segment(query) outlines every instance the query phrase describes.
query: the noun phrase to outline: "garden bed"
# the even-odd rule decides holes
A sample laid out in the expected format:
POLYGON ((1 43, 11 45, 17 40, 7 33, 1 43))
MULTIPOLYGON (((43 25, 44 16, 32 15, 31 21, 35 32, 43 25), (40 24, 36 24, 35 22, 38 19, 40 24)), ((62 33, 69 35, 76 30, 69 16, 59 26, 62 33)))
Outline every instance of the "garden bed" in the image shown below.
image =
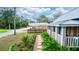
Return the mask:
POLYGON ((27 34, 28 33, 24 32, 22 33, 18 33, 15 35, 9 35, 5 37, 1 38, 0 39, 0 51, 8 51, 10 46, 14 43, 16 43, 20 42, 20 40, 23 36, 27 34))
POLYGON ((41 35, 43 38, 43 51, 56 51, 61 50, 61 46, 53 39, 55 38, 50 37, 47 32, 43 32, 41 35))
POLYGON ((14 51, 32 51, 33 49, 36 37, 36 35, 31 33, 28 34, 21 38, 21 42, 12 44, 9 49, 9 50, 14 51))

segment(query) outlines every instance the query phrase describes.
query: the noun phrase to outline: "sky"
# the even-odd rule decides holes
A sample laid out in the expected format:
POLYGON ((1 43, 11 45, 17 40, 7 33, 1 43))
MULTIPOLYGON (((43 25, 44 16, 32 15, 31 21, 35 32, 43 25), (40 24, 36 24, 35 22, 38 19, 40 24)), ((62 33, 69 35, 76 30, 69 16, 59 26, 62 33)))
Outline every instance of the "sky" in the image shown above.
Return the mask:
POLYGON ((44 15, 48 17, 49 18, 53 18, 53 14, 55 14, 59 12, 63 13, 63 14, 71 10, 72 9, 74 8, 68 7, 20 7, 22 8, 17 8, 17 15, 22 18, 27 19, 37 19, 38 18, 42 15, 44 15))

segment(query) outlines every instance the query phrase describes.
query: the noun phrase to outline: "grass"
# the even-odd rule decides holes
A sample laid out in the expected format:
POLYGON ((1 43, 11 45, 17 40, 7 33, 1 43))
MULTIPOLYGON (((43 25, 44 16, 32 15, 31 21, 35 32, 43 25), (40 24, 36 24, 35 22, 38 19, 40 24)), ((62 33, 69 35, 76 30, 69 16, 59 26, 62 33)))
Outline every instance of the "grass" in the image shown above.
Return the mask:
POLYGON ((27 34, 26 32, 22 33, 18 33, 15 35, 11 35, 1 38, 0 39, 0 51, 8 51, 11 44, 12 45, 13 43, 17 43, 21 41, 20 40, 23 36, 27 34))
POLYGON ((5 29, 0 29, 0 33, 7 32, 9 30, 5 29))

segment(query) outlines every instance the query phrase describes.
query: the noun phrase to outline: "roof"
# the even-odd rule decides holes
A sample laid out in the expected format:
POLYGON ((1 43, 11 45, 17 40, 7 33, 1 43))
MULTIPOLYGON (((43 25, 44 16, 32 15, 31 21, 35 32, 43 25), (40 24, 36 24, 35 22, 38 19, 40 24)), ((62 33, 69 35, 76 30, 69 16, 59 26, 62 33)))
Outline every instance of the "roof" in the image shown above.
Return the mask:
POLYGON ((50 24, 46 23, 29 23, 29 26, 48 26, 50 24))
POLYGON ((52 23, 49 25, 79 25, 79 8, 76 8, 71 11, 61 16, 52 23))
POLYGON ((62 23, 60 24, 73 24, 71 25, 75 24, 79 24, 79 19, 77 20, 69 20, 62 23))

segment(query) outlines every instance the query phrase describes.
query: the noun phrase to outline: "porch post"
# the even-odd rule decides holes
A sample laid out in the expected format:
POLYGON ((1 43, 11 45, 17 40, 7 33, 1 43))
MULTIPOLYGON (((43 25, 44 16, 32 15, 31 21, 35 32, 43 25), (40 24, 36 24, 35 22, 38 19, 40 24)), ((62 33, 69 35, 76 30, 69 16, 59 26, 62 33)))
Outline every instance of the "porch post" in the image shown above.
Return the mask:
POLYGON ((52 33, 52 27, 50 27, 52 26, 48 27, 47 32, 51 37, 52 33))
POLYGON ((50 27, 50 34, 52 37, 52 31, 53 33, 52 27, 50 27))
POLYGON ((57 40, 57 27, 55 27, 55 40, 57 40))
POLYGON ((50 27, 48 27, 47 32, 50 36, 50 27))
POLYGON ((53 32, 53 26, 52 29, 52 36, 53 34, 54 30, 53 32))
POLYGON ((62 34, 61 41, 61 45, 64 46, 65 46, 65 42, 66 32, 66 27, 62 27, 61 30, 61 36, 62 34))

